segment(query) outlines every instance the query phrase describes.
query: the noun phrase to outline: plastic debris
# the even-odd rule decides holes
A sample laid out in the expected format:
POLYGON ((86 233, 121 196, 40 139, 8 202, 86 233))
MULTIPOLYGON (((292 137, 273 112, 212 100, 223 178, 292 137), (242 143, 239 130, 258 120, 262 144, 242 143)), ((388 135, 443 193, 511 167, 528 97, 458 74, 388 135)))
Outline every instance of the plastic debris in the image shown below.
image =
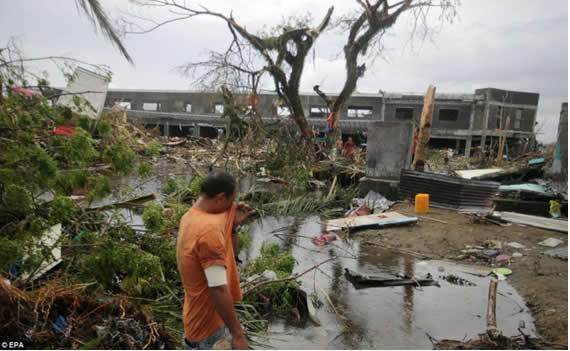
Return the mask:
POLYGON ((55 331, 64 333, 63 332, 68 328, 68 325, 65 319, 66 318, 61 315, 59 315, 55 323, 52 323, 52 326, 55 331))
POLYGON ((553 248, 563 243, 563 241, 555 238, 549 238, 547 239, 542 241, 537 244, 539 245, 553 248))
POLYGON ((484 256, 491 257, 497 256, 499 253, 499 251, 490 249, 486 249, 488 250, 482 250, 481 252, 484 256))
POLYGON ((568 260, 568 247, 560 247, 562 248, 558 248, 545 251, 544 254, 555 258, 559 258, 564 260, 568 260))
POLYGON ((512 274, 512 270, 511 270, 507 268, 494 268, 492 271, 493 274, 498 275, 508 276, 508 275, 512 274))
POLYGON ((506 255, 498 255, 495 259, 496 263, 499 264, 503 264, 509 262, 512 258, 512 256, 506 255))
POLYGON ((508 246, 517 249, 525 249, 528 248, 524 245, 517 242, 511 242, 506 244, 508 246))
POLYGON ((549 212, 552 217, 553 218, 558 219, 556 218, 560 218, 561 214, 561 209, 560 211, 561 205, 558 201, 552 200, 550 202, 550 208, 549 212))
POLYGON ((512 255, 513 258, 518 258, 523 257, 523 254, 519 252, 514 252, 512 255))
POLYGON ((363 199, 355 199, 355 202, 361 207, 364 203, 368 209, 370 209, 371 213, 380 213, 384 212, 390 208, 394 203, 383 196, 371 190, 367 194, 363 199))
POLYGON ((315 245, 319 246, 323 246, 331 242, 336 240, 340 240, 339 236, 335 233, 331 233, 333 234, 323 235, 317 236, 312 238, 311 240, 315 245))

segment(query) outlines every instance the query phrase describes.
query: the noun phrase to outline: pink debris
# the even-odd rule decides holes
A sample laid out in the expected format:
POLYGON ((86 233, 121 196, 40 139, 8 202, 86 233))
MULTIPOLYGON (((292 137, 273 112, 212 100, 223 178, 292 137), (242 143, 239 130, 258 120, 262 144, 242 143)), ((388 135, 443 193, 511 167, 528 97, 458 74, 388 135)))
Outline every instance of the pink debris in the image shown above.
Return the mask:
POLYGON ((319 246, 323 246, 331 242, 336 240, 340 240, 340 239, 336 233, 331 233, 333 234, 326 235, 322 235, 314 237, 310 240, 316 245, 319 246))
POLYGON ((30 97, 33 96, 38 96, 42 94, 38 91, 37 91, 30 89, 24 88, 19 86, 15 86, 13 87, 12 88, 12 93, 19 95, 22 95, 30 97))
POLYGON ((511 260, 512 258, 511 256, 507 255, 500 255, 496 256, 495 260, 497 264, 502 264, 507 262, 511 260))
POLYGON ((54 129, 53 132, 54 136, 55 135, 72 136, 74 134, 75 130, 74 128, 62 125, 62 126, 59 127, 54 129))

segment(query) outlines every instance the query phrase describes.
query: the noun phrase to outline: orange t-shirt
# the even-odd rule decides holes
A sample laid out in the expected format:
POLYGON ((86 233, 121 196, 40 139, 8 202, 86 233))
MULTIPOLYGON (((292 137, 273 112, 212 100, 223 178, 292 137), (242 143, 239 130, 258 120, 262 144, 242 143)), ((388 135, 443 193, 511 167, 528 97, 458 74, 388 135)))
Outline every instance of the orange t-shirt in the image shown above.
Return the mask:
POLYGON ((231 236, 231 231, 237 206, 234 202, 231 209, 223 213, 213 214, 205 212, 193 207, 182 217, 179 229, 176 254, 178 267, 185 294, 183 309, 183 320, 186 338, 190 341, 196 342, 205 339, 222 326, 224 322, 215 310, 215 306, 210 298, 204 269, 214 265, 224 265, 227 272, 227 286, 234 301, 240 301, 242 298, 231 236))

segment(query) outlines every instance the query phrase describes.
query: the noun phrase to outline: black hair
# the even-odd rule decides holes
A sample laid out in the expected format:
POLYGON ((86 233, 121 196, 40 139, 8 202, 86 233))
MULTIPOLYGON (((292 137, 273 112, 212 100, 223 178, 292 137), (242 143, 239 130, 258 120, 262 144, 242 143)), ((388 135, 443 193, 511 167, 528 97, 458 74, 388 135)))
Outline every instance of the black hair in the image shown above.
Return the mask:
POLYGON ((213 198, 220 193, 224 193, 227 197, 231 196, 234 192, 236 187, 236 181, 234 177, 226 172, 220 171, 216 171, 209 174, 203 181, 201 185, 200 193, 204 195, 209 198, 213 198))

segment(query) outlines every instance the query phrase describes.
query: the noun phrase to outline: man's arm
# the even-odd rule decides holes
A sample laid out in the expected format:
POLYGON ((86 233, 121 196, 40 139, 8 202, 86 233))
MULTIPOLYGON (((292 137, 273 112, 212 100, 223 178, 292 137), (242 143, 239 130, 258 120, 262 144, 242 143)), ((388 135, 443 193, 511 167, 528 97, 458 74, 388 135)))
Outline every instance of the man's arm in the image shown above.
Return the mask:
POLYGON ((249 349, 240 323, 235 312, 233 304, 233 299, 226 285, 220 285, 222 286, 209 287, 209 293, 218 313, 222 319, 232 335, 232 349, 249 349))

